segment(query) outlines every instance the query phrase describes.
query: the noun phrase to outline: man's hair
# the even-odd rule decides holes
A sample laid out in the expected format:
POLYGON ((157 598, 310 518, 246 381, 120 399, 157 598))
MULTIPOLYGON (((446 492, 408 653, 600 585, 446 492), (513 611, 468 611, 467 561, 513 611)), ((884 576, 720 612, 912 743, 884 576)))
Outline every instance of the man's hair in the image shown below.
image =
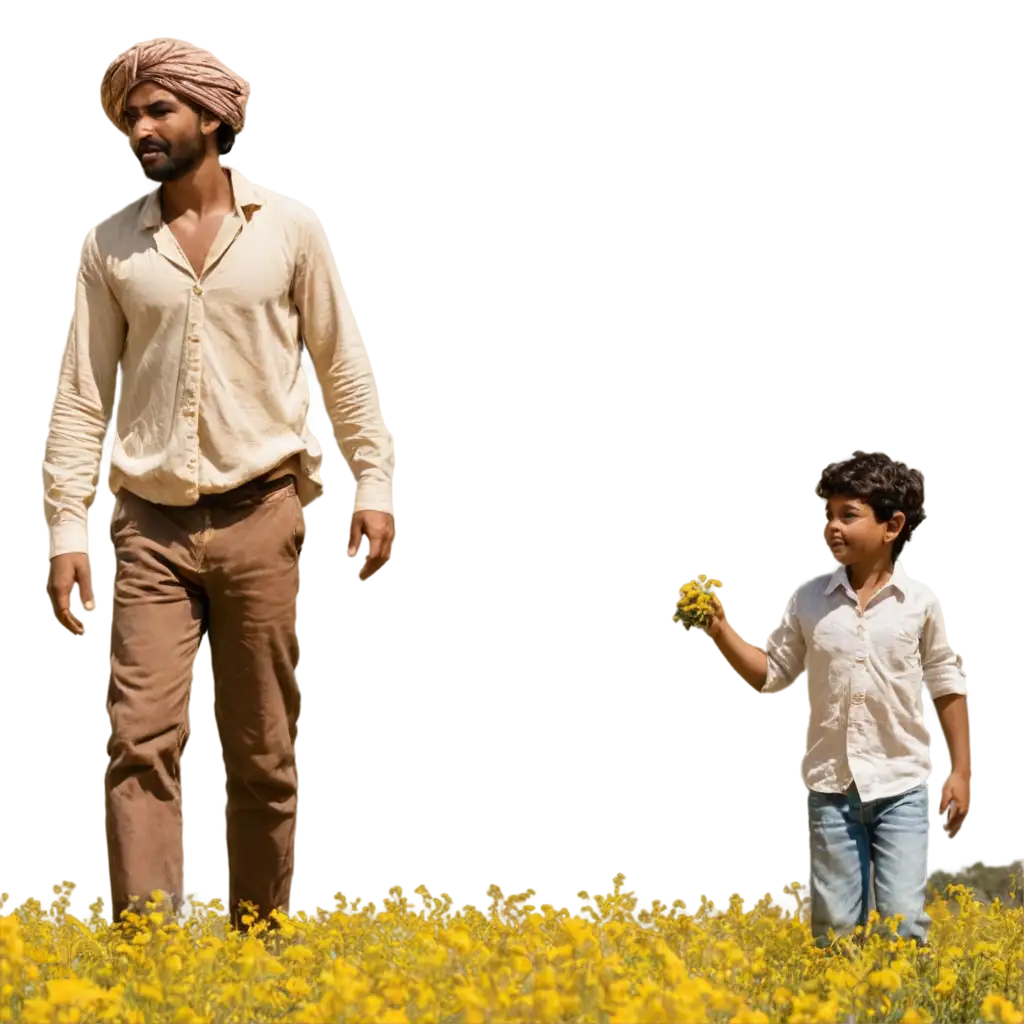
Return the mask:
POLYGON ((926 518, 924 511, 924 481, 922 473, 890 458, 882 452, 870 453, 855 451, 851 459, 829 465, 823 472, 816 489, 817 496, 827 499, 835 495, 844 495, 860 499, 873 509, 876 520, 880 523, 889 521, 897 511, 902 511, 906 518, 903 526, 893 543, 892 558, 894 563, 914 531, 926 518))
MULTIPOLYGON (((222 119, 215 133, 217 147, 219 155, 225 155, 230 152, 233 147, 236 136, 235 130, 226 122, 222 119)), ((196 114, 201 116, 205 114, 209 119, 218 119, 216 115, 185 97, 179 95, 179 99, 191 108, 196 114)))
POLYGON ((219 155, 224 155, 230 152, 234 144, 236 134, 233 128, 227 123, 222 121, 215 133, 219 155))

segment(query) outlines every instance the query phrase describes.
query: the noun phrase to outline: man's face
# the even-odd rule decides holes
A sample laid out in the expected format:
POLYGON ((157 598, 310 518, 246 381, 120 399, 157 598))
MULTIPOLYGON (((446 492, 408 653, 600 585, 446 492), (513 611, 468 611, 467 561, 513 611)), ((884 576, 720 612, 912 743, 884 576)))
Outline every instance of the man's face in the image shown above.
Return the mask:
POLYGON ((131 145, 147 177, 160 182, 177 180, 195 168, 205 156, 209 137, 214 133, 219 122, 207 120, 174 94, 152 83, 143 82, 133 88, 125 100, 125 122, 130 134, 131 145))

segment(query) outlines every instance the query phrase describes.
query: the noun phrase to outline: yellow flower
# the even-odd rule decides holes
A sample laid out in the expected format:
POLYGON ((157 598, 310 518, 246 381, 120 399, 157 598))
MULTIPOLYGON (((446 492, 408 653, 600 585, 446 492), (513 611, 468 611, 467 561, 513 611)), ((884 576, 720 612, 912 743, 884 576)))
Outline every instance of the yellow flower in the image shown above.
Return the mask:
POLYGON ((468 953, 472 947, 472 940, 468 932, 460 928, 444 931, 441 936, 441 941, 459 950, 464 953, 468 953))
POLYGON ((706 628, 713 618, 716 608, 710 589, 712 585, 721 585, 720 581, 712 580, 705 584, 703 582, 707 577, 703 575, 699 578, 702 582, 692 581, 680 588, 681 599, 677 603, 677 610, 673 617, 673 621, 680 621, 688 631, 692 627, 706 628))
POLYGON ((905 1010, 901 1020, 901 1024, 932 1024, 932 1018, 929 1013, 925 1010, 911 1006, 905 1010))
MULTIPOLYGON (((242 935, 230 930, 220 901, 211 901, 185 925, 140 918, 129 927, 107 925, 98 906, 88 926, 66 912, 48 917, 35 900, 0 921, 0 1024, 19 1020, 66 1024, 147 1024, 158 1019, 184 1024, 213 1019, 305 1021, 356 1020, 406 1022, 456 1017, 465 1024, 496 1020, 720 1021, 822 1024, 853 1019, 931 1024, 927 1006, 941 1007, 944 1019, 1023 1024, 1017 967, 1024 956, 1024 912, 1019 907, 981 904, 967 891, 930 903, 931 930, 929 954, 892 934, 893 919, 879 920, 827 951, 815 947, 804 910, 797 916, 780 913, 769 895, 746 913, 738 895, 720 912, 705 900, 695 915, 679 900, 641 911, 617 874, 614 894, 591 897, 581 890, 586 912, 529 903, 534 890, 507 898, 492 885, 492 908, 452 910, 450 897, 435 899, 421 885, 422 911, 410 905, 395 886, 381 911, 336 893, 337 908, 314 917, 273 915, 280 929, 242 935)), ((696 596, 691 612, 706 615, 708 601, 696 596)))
POLYGON ((730 1019, 730 1024, 769 1024, 770 1020, 769 1016, 761 1010, 756 1010, 752 1009, 744 1003, 740 1008, 730 1019))
POLYGON ((139 994, 144 998, 153 1000, 159 1002, 163 1002, 163 993, 160 987, 156 985, 146 983, 139 986, 139 994))
POLYGON ((645 1011, 645 1002, 642 997, 636 996, 627 999, 624 1005, 617 1007, 617 1012, 609 1018, 612 1022, 625 1021, 634 1022, 643 1020, 645 1011))
POLYGON ((89 980, 74 978, 67 979, 56 979, 46 982, 47 997, 50 1002, 57 1005, 73 1003, 82 1006, 91 1005, 104 997, 104 992, 89 980))
POLYGON ((34 997, 25 999, 22 1007, 20 1020, 28 1024, 43 1024, 43 1022, 50 1022, 53 1018, 53 1008, 48 1000, 34 997))
POLYGON ((999 993, 990 993, 983 999, 981 1007, 981 1013, 984 1020, 1001 1024, 1022 1024, 1024 1020, 1024 1014, 1017 1011, 1013 1004, 999 993))
POLYGON ((180 1024, 190 1024, 199 1020, 199 1018, 191 1008, 183 1005, 176 1010, 172 1019, 175 1022, 180 1022, 180 1024))
POLYGON ((891 968, 886 968, 874 971, 869 974, 869 982, 873 987, 882 989, 888 991, 893 991, 901 987, 901 981, 899 973, 891 968))

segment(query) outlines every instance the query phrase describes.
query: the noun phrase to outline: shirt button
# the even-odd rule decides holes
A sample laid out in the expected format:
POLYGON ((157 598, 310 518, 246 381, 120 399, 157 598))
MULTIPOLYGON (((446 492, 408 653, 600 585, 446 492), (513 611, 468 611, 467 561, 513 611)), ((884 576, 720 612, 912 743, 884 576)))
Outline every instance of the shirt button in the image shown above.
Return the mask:
POLYGON ((199 284, 195 284, 193 288, 194 293, 198 296, 202 295, 203 289, 199 284))
POLYGON ((864 653, 856 655, 855 661, 859 663, 863 663, 866 659, 866 655, 864 653))
POLYGON ((860 704, 864 702, 865 697, 864 693, 855 693, 852 698, 852 702, 856 704, 860 704))

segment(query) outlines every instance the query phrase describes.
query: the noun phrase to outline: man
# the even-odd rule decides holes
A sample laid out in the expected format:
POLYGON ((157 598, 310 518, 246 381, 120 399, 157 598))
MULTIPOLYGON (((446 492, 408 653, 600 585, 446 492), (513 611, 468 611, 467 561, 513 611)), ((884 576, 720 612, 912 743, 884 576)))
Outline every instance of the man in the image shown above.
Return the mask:
POLYGON ((215 684, 215 710, 227 774, 227 836, 232 924, 240 928, 242 899, 256 905, 260 916, 289 906, 298 789, 294 750, 299 706, 295 620, 299 557, 305 532, 302 508, 321 493, 319 445, 306 426, 309 392, 299 363, 303 344, 309 351, 340 448, 358 481, 347 554, 354 557, 365 534, 370 548, 359 578, 366 580, 389 559, 394 533, 392 506, 393 444, 380 412, 372 371, 322 227, 307 206, 250 183, 219 162, 243 127, 249 85, 208 53, 180 40, 160 39, 132 47, 110 65, 100 89, 106 116, 127 135, 147 177, 162 185, 90 231, 82 249, 72 324, 65 350, 43 466, 51 561, 48 590, 57 619, 75 635, 85 631, 69 607, 74 583, 86 610, 94 608, 86 529, 120 365, 123 379, 109 483, 117 497, 110 532, 117 556, 108 701, 111 724, 105 790, 113 920, 163 889, 176 913, 184 895, 179 761, 189 734, 188 704, 194 659, 203 634, 209 631, 215 684))

